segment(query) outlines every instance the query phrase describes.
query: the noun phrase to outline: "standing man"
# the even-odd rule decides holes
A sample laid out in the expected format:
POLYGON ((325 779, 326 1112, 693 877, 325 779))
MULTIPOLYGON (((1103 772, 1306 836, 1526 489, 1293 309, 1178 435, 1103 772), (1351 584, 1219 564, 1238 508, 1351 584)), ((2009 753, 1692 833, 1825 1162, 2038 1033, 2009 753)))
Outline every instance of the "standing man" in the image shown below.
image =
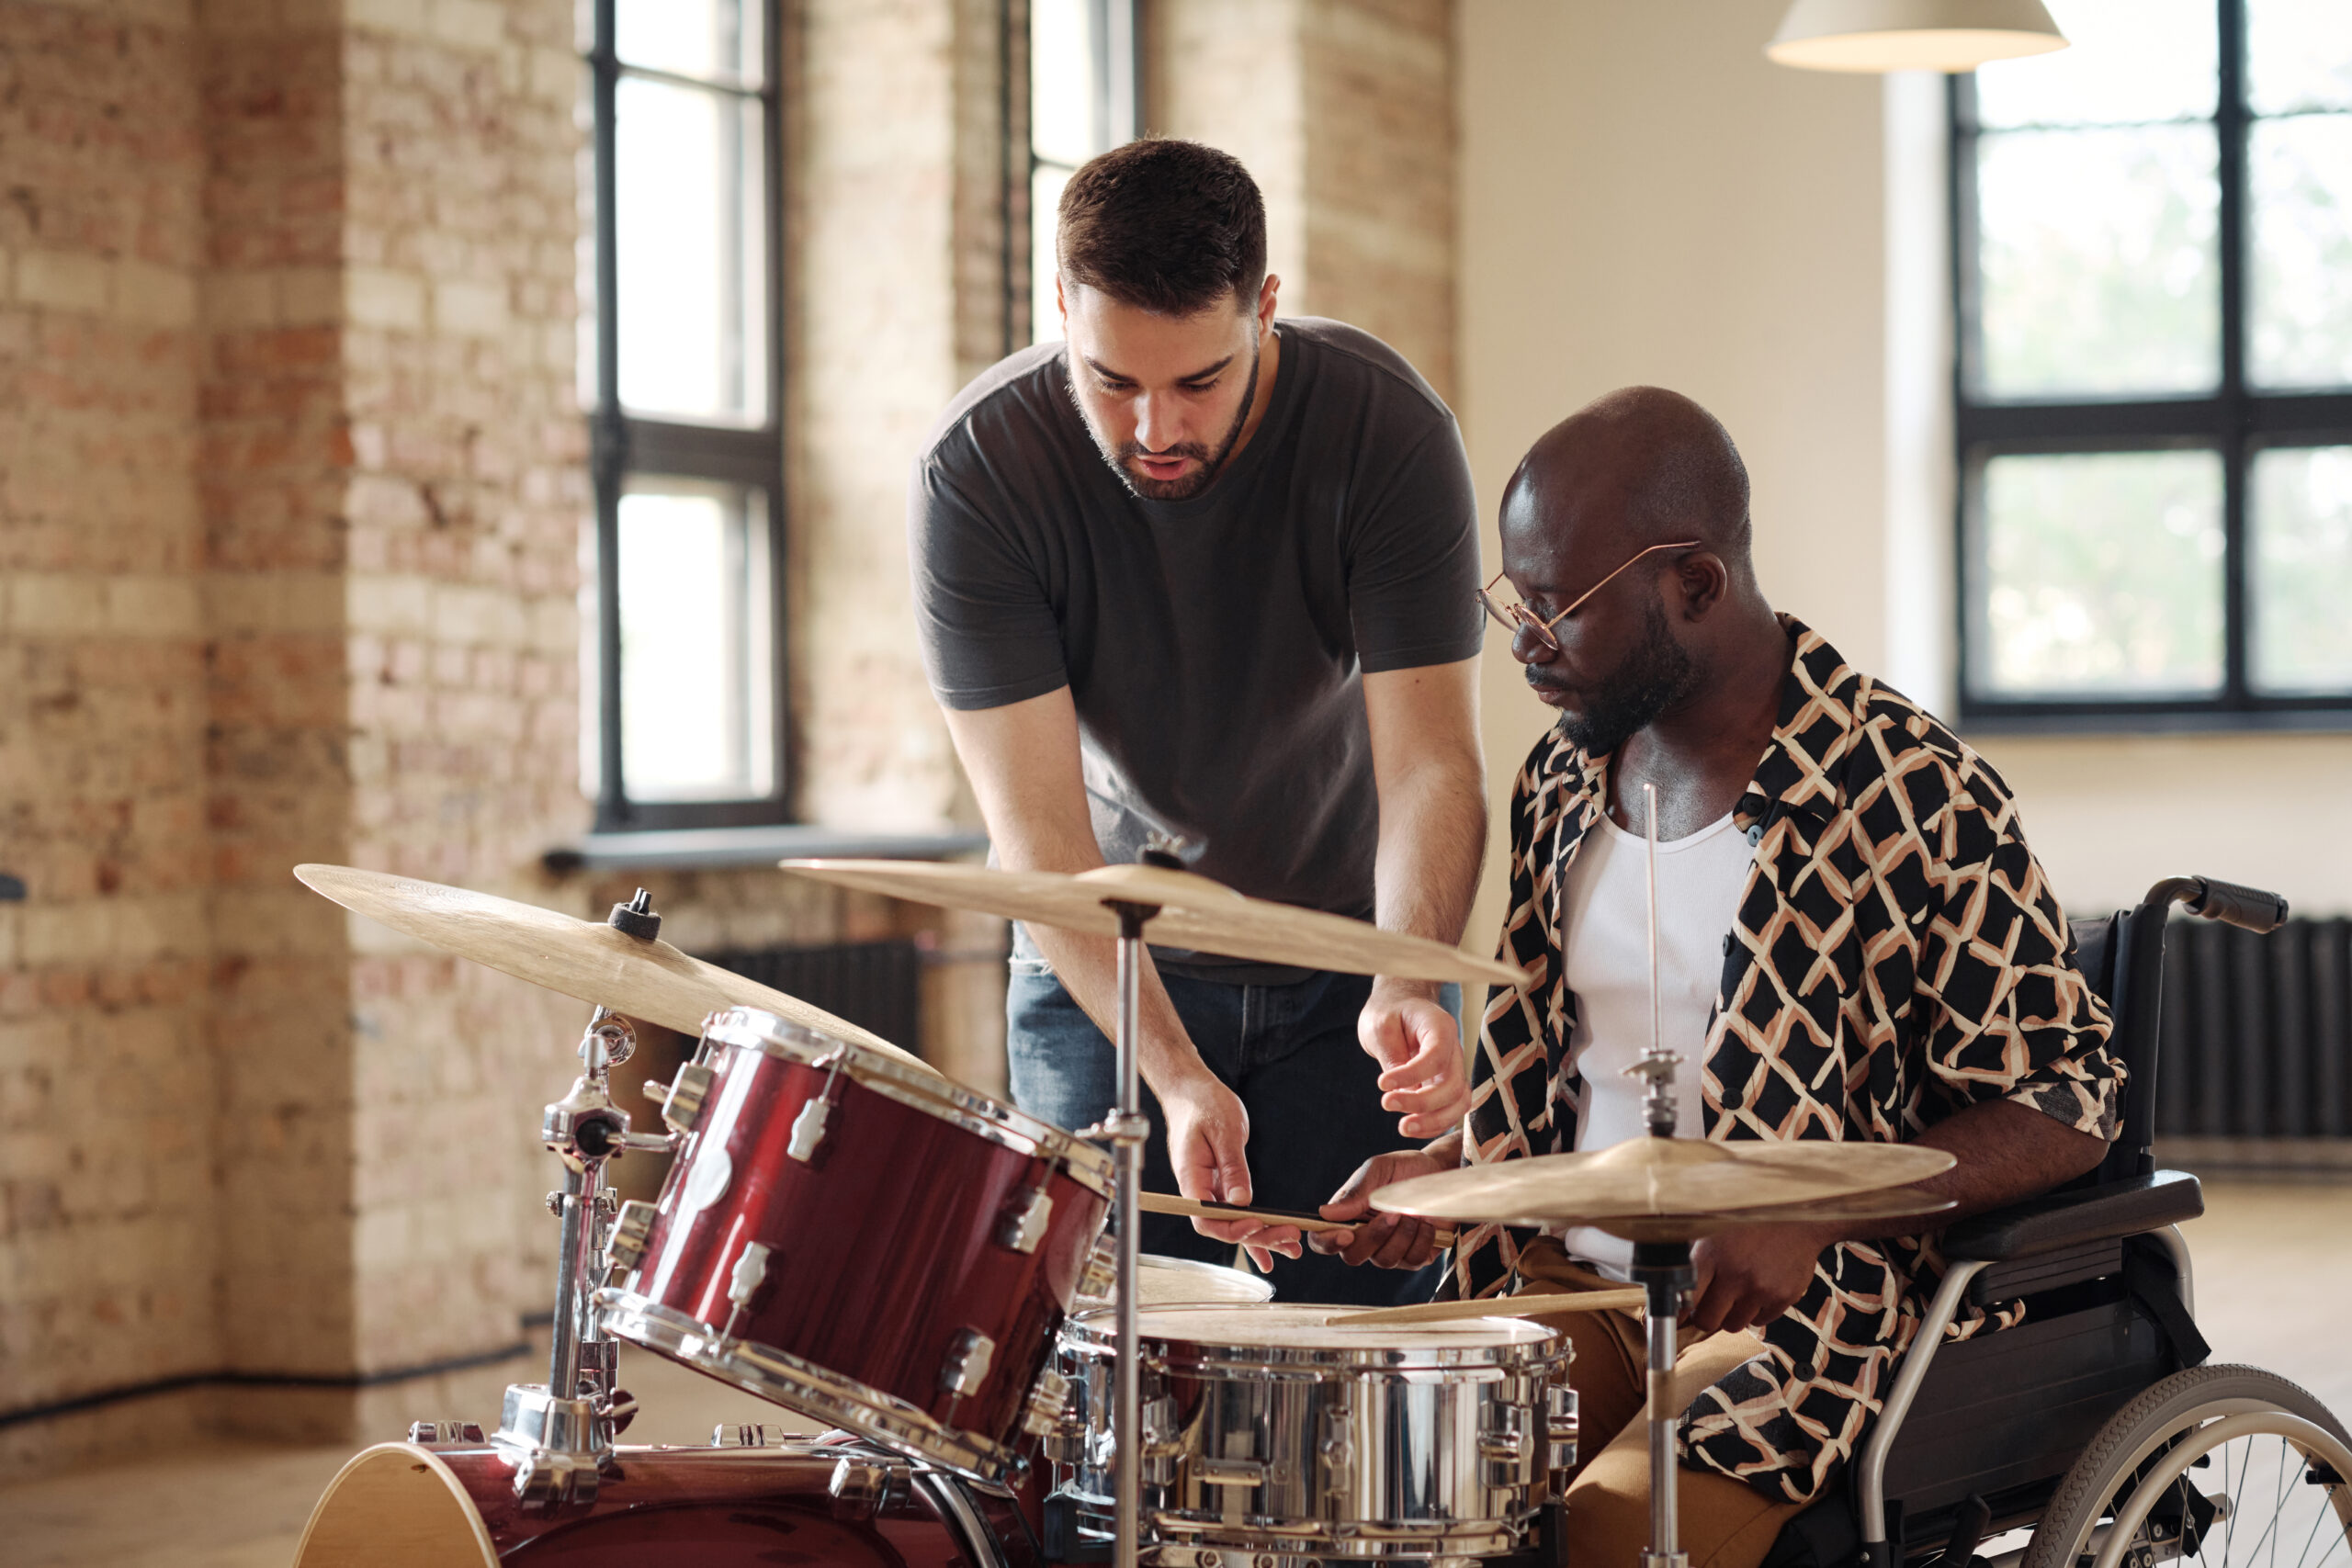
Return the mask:
MULTIPOLYGON (((928 673, 1004 867, 1074 873, 1134 857, 1154 834, 1176 838, 1188 866, 1249 895, 1342 914, 1452 944, 1459 941, 1476 885, 1487 819, 1476 704, 1476 514, 1466 458, 1451 412, 1405 360, 1374 337, 1333 321, 1276 318, 1261 192, 1238 160, 1192 141, 1153 139, 1113 150, 1077 171, 1058 206, 1057 293, 1067 342, 1015 353, 969 385, 949 409, 916 466, 909 522, 916 600, 928 673)), ((1155 947, 1142 983, 1140 1062, 1152 1128, 1145 1180, 1197 1198, 1308 1210, 1369 1156, 1454 1126, 1468 1106, 1453 987, 1293 969, 1155 947)), ((1022 1107, 1070 1128, 1098 1122, 1114 1102, 1114 943, 1040 927, 1018 929, 1007 1008, 1013 1093, 1022 1107)), ((1247 1238, 1285 1297, 1342 1301, 1390 1300, 1398 1282, 1299 1251, 1296 1230, 1146 1218, 1146 1250, 1218 1258, 1247 1238)))

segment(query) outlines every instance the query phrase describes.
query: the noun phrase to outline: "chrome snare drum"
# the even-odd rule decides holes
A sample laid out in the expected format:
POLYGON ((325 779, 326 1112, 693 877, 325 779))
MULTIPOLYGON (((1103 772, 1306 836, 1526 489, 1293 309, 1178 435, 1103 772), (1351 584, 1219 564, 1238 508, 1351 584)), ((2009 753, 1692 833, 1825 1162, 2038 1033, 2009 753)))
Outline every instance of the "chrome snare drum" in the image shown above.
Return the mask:
MULTIPOLYGON (((1144 1450, 1141 1476, 1148 1560, 1167 1568, 1211 1568, 1230 1551, 1292 1558, 1422 1559, 1491 1555, 1521 1550, 1555 1471, 1574 1463, 1575 1399, 1565 1380, 1572 1348, 1565 1337, 1526 1320, 1480 1319, 1443 1325, 1330 1326, 1324 1319, 1347 1309, 1311 1304, 1144 1306, 1139 1314, 1144 1450)), ((1057 1433, 1057 1495, 1077 1509, 1088 1532, 1109 1529, 1113 1439, 1108 1415, 1114 1359, 1115 1314, 1099 1310, 1073 1318, 1063 1332, 1064 1367, 1075 1373, 1071 1410, 1084 1426, 1057 1433)))

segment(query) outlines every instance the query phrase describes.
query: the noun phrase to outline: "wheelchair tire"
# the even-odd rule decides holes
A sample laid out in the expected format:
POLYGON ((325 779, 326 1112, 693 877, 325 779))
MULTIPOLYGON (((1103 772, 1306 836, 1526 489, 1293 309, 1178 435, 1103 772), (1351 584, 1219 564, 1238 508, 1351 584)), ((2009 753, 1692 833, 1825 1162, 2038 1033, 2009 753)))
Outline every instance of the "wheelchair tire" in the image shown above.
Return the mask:
POLYGON ((2285 1377, 2245 1365, 2210 1365, 2179 1371, 2151 1387, 2105 1424, 2063 1479, 2026 1551, 2021 1568, 2094 1568, 2107 1559, 2124 1568, 2143 1568, 2176 1560, 2225 1568, 2236 1540, 2249 1540, 2249 1556, 2300 1551, 2296 1568, 2348 1568, 2352 1554, 2352 1434, 2320 1401, 2285 1377), (2230 1509, 2180 1529, 2193 1490, 2199 1506, 2211 1497, 2188 1479, 2187 1468, 2211 1469, 2216 1453, 2222 1455, 2222 1493, 2231 1495, 2230 1509), (2131 1521, 2131 1537, 2118 1549, 2101 1527, 2112 1516, 2131 1521), (2333 1471, 2336 1482, 2301 1484, 2322 1464, 2333 1471))

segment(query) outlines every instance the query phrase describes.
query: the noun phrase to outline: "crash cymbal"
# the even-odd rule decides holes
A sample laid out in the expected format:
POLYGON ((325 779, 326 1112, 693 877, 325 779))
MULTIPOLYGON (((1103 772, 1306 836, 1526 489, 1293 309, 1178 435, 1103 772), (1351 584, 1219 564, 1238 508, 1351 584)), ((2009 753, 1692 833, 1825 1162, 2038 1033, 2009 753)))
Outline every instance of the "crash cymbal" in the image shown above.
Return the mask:
POLYGON ((961 863, 835 860, 786 860, 784 869, 828 883, 919 902, 988 913, 1039 925, 1098 935, 1117 936, 1120 925, 1110 901, 1157 906, 1145 934, 1155 944, 1313 969, 1429 980, 1524 986, 1527 976, 1514 966, 1478 957, 1438 942, 1386 931, 1346 917, 1256 899, 1193 873, 1139 864, 1111 865, 1074 874, 1013 871, 961 863))
POLYGON ((344 907, 458 956, 570 997, 697 1036, 707 1015, 737 1005, 756 1008, 934 1072, 918 1058, 866 1031, 787 995, 692 957, 663 941, 633 937, 611 926, 497 897, 430 882, 345 866, 308 863, 294 868, 300 882, 344 907))
POLYGON ((1382 1188, 1371 1195, 1375 1209, 1455 1221, 1548 1226, 1664 1216, 1696 1218, 1831 1200, 1918 1182, 1950 1168, 1956 1161, 1946 1152, 1919 1145, 1802 1140, 1778 1143, 1641 1137, 1600 1151, 1527 1157, 1419 1177, 1382 1188))
POLYGON ((1770 1224, 1851 1224, 1905 1216, 1938 1214, 1956 1207, 1951 1200, 1930 1196, 1908 1186, 1797 1203, 1703 1213, 1602 1217, 1583 1223, 1626 1240, 1650 1242, 1692 1241, 1735 1228, 1770 1224))

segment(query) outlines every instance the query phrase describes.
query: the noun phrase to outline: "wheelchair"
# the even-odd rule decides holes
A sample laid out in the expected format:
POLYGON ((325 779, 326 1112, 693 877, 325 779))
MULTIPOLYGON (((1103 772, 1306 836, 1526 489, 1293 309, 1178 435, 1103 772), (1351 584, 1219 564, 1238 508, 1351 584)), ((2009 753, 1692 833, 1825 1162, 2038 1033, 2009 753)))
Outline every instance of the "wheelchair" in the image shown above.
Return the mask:
POLYGON ((2176 1561, 2288 1568, 2348 1568, 2352 1549, 2352 1432, 2317 1400, 2289 1380, 2250 1366, 2213 1365, 2195 1323, 2191 1263, 2177 1224, 2204 1212, 2195 1176, 2154 1168, 2153 1143, 2165 928, 2171 907, 2266 933, 2286 918, 2283 898, 2204 877, 2160 881, 2135 908, 2072 925, 2078 964, 2114 1014, 2113 1048, 2128 1070, 2121 1135, 2099 1168, 2052 1193, 1953 1225, 1943 1238, 1948 1271, 1844 1481, 1782 1530, 1764 1568, 2149 1568, 2176 1561), (2018 1326, 1947 1344, 1942 1336, 1960 1307, 2023 1299, 2029 1310, 2018 1326))

